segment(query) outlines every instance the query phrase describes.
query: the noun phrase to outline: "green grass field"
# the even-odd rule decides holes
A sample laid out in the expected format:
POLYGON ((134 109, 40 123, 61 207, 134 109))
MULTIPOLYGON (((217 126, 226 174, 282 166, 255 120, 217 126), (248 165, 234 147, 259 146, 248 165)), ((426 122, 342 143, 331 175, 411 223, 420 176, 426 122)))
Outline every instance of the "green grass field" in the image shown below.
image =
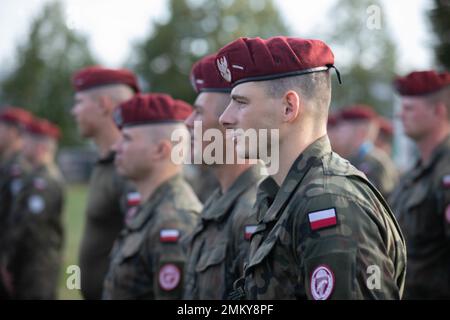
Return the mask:
POLYGON ((75 289, 70 291, 66 286, 66 280, 69 275, 66 272, 68 265, 78 265, 78 250, 83 229, 87 192, 87 185, 69 185, 67 188, 64 216, 65 237, 64 256, 64 265, 61 271, 59 286, 59 299, 81 299, 80 291, 75 289))

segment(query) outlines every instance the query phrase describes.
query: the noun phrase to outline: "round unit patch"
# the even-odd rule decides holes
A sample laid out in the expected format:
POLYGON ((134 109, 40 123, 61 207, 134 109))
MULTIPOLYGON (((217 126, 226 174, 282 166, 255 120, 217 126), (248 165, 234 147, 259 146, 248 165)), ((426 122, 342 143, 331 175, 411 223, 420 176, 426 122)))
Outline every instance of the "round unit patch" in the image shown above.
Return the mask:
POLYGON ((328 266, 324 265, 319 265, 321 266, 316 267, 311 276, 311 281, 310 286, 311 294, 314 300, 325 300, 329 298, 333 291, 335 283, 334 274, 328 266))
POLYGON ((43 198, 41 196, 37 195, 32 195, 28 200, 28 207, 31 212, 35 214, 38 214, 42 212, 45 207, 45 202, 43 198))
POLYGON ((180 283, 181 275, 180 269, 175 265, 173 264, 165 264, 160 268, 159 275, 159 282, 160 286, 163 290, 168 291, 175 289, 178 285, 180 283))

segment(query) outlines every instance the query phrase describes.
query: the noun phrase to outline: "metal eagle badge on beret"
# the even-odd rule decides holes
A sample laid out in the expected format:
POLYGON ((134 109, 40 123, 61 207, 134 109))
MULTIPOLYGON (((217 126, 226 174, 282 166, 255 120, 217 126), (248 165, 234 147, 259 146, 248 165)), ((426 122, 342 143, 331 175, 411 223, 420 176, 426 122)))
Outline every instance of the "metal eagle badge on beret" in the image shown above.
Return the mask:
POLYGON ((217 66, 219 71, 221 75, 227 82, 231 82, 232 78, 231 77, 231 72, 228 66, 228 64, 227 60, 225 56, 222 57, 217 59, 217 66))

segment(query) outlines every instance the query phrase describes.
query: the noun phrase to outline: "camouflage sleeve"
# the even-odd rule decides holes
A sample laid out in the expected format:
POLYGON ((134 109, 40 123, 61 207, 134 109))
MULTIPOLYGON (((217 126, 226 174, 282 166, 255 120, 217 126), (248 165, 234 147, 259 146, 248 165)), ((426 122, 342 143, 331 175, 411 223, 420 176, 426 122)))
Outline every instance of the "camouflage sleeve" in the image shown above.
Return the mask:
MULTIPOLYGON (((153 277, 153 286, 154 298, 163 300, 168 299, 181 299, 183 291, 183 283, 184 269, 186 261, 186 253, 182 241, 182 239, 192 231, 193 226, 180 221, 180 219, 171 219, 171 221, 166 220, 159 224, 154 230, 154 234, 148 239, 153 239, 147 244, 154 253, 149 266, 151 268, 153 277)), ((191 215, 192 213, 182 211, 181 215, 191 215)))
POLYGON ((35 179, 35 186, 26 190, 15 205, 13 213, 22 217, 13 227, 16 231, 13 240, 15 245, 13 257, 11 262, 12 266, 15 295, 20 299, 55 299, 58 279, 61 262, 62 244, 63 239, 61 219, 63 196, 62 190, 51 186, 39 187, 35 179))
POLYGON ((308 299, 398 299, 400 295, 395 278, 395 267, 387 252, 386 241, 390 241, 395 248, 396 244, 390 239, 383 221, 379 217, 384 213, 371 212, 372 208, 369 203, 361 203, 340 195, 322 194, 309 200, 305 208, 306 214, 303 219, 294 222, 294 239, 295 251, 300 265, 302 282, 308 299))

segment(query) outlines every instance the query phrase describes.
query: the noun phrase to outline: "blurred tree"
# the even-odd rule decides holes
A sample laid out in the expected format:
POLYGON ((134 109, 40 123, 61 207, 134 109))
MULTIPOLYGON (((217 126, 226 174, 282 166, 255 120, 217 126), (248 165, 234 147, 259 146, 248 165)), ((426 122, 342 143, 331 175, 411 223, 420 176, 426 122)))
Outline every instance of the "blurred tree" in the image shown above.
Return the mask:
POLYGON ((72 74, 76 69, 95 63, 88 48, 86 39, 72 30, 67 26, 62 5, 56 1, 47 4, 32 23, 27 40, 16 49, 16 64, 11 72, 3 80, 0 84, 2 103, 20 106, 28 109, 36 115, 44 117, 57 124, 62 128, 63 134, 62 144, 73 144, 80 141, 75 130, 75 125, 70 113, 73 97, 70 79, 72 74))
POLYGON ((192 102, 195 95, 190 85, 188 76, 193 63, 204 55, 214 52, 227 43, 239 37, 244 36, 252 37, 259 36, 263 38, 278 35, 287 35, 288 31, 271 0, 169 0, 170 18, 166 23, 157 23, 152 33, 141 43, 137 44, 131 61, 135 61, 129 67, 134 69, 139 75, 145 89, 155 92, 167 92, 177 98, 192 102))
POLYGON ((333 76, 333 89, 332 108, 337 109, 349 104, 358 103, 364 103, 373 107, 380 113, 391 118, 394 102, 394 94, 391 86, 396 70, 396 49, 390 33, 382 7, 378 0, 338 0, 329 12, 330 22, 323 37, 335 53, 335 62, 342 75, 343 84, 339 85, 333 76))
POLYGON ((450 70, 450 0, 434 0, 435 5, 434 8, 429 11, 428 15, 434 32, 436 37, 436 44, 434 45, 435 55, 438 64, 448 70, 450 70))

